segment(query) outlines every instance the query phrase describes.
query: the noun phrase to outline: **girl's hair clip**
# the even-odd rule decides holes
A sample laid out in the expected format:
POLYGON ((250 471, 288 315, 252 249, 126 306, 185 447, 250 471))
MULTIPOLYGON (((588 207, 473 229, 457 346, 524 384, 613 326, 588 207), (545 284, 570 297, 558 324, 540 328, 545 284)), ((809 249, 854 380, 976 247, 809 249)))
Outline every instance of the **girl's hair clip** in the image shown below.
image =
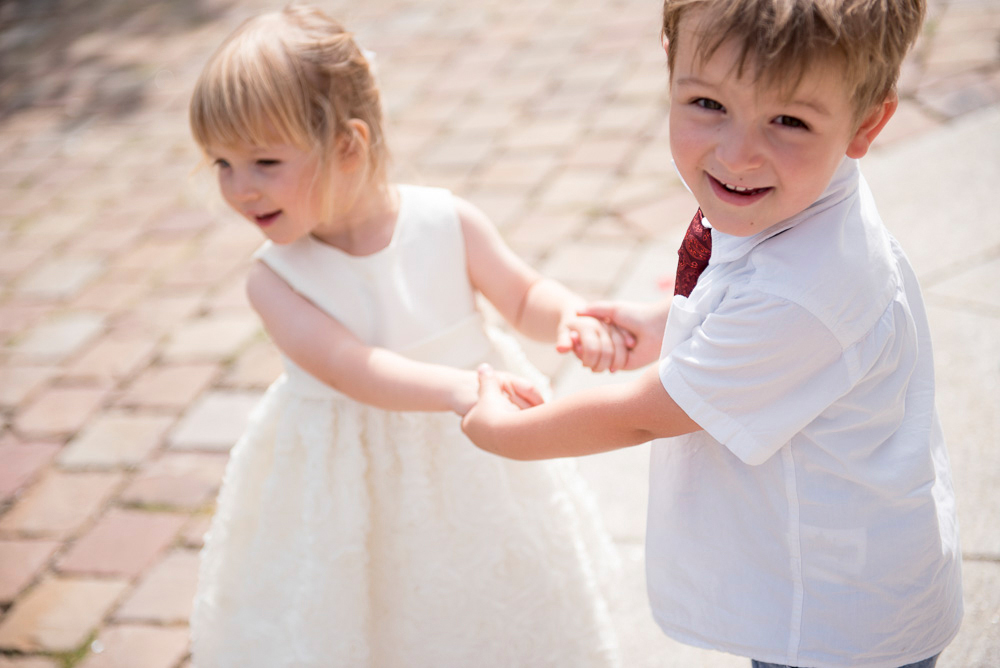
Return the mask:
POLYGON ((377 56, 375 52, 361 47, 360 49, 363 56, 367 61, 370 69, 373 75, 377 75, 377 64, 376 60, 377 56))

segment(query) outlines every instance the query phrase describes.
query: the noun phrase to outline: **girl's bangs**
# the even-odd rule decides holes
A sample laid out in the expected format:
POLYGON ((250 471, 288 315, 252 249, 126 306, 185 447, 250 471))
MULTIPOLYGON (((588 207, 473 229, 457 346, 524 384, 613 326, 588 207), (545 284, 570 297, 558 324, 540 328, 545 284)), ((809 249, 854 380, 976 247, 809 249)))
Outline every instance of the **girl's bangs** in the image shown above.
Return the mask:
POLYGON ((240 144, 258 146, 280 143, 306 148, 310 144, 301 97, 293 83, 295 73, 281 66, 284 59, 276 54, 263 51, 253 60, 232 52, 221 55, 199 80, 193 95, 191 107, 191 127, 196 140, 202 147, 214 144, 229 146, 240 144))

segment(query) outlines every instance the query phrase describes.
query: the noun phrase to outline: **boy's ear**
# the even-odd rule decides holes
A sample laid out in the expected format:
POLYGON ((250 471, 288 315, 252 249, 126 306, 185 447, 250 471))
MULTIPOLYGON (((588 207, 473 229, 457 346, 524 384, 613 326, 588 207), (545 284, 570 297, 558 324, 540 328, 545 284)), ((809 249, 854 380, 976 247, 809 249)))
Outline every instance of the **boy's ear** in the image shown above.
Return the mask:
POLYGON ((897 109, 898 105, 898 95, 894 92, 882 102, 874 107, 864 118, 848 145, 846 155, 851 158, 857 159, 866 155, 873 142, 897 109))

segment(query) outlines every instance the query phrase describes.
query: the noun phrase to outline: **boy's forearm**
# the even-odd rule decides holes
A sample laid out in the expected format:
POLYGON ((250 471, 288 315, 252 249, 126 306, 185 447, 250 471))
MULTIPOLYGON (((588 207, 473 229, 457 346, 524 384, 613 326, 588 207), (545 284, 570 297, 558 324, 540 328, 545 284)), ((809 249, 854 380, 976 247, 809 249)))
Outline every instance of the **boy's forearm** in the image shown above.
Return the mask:
POLYGON ((477 411, 478 405, 470 411, 463 422, 463 428, 475 444, 483 449, 505 457, 522 460, 545 459, 594 454, 636 445, 658 438, 679 435, 700 429, 673 401, 661 386, 656 369, 652 369, 633 382, 595 388, 519 412, 477 411))

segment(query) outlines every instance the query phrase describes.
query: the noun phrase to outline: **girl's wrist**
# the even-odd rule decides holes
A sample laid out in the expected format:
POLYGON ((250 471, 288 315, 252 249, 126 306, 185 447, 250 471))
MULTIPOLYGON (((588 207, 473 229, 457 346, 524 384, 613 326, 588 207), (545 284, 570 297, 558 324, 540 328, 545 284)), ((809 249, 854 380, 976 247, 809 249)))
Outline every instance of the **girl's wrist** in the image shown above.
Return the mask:
POLYGON ((458 415, 463 416, 475 405, 478 400, 478 392, 479 388, 478 375, 473 371, 461 370, 451 390, 448 402, 449 409, 458 415))

